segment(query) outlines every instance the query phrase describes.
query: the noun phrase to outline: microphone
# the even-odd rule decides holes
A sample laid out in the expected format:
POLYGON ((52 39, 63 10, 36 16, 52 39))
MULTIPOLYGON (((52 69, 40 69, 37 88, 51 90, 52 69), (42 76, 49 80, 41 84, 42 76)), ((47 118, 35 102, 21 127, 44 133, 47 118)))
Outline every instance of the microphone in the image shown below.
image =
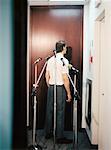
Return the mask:
POLYGON ((54 48, 53 52, 55 57, 56 57, 56 50, 54 48))
POLYGON ((75 68, 70 64, 69 63, 68 68, 73 70, 74 71, 78 73, 80 71, 75 68))
POLYGON ((42 60, 42 58, 40 57, 37 59, 36 60, 34 63, 35 64, 42 60))
POLYGON ((48 61, 51 56, 50 55, 46 57, 45 60, 48 61))
POLYGON ((56 51, 56 49, 53 49, 54 54, 56 51))
POLYGON ((64 67, 65 65, 63 58, 61 58, 61 60, 63 64, 64 67))

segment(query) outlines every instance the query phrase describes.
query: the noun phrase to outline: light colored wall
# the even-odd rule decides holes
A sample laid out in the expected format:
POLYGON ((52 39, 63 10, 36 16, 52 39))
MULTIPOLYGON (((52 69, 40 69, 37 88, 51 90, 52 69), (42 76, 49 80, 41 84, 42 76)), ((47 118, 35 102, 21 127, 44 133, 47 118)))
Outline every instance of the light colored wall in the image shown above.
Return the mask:
POLYGON ((102 53, 104 53, 103 59, 104 57, 104 61, 103 68, 104 66, 103 86, 104 84, 103 88, 102 86, 100 87, 99 100, 99 104, 103 105, 102 106, 102 114, 103 115, 99 114, 99 134, 98 136, 99 140, 99 149, 102 150, 110 150, 111 148, 111 142, 110 144, 111 138, 111 127, 110 129, 111 123, 111 117, 110 119, 111 110, 110 105, 111 107, 111 79, 110 81, 111 73, 111 66, 110 68, 111 60, 111 41, 110 43, 111 35, 111 2, 105 1, 104 1, 100 8, 100 11, 97 11, 98 15, 102 10, 105 10, 105 21, 104 25, 105 27, 104 40, 103 42, 105 46, 104 51, 106 51, 102 53), (104 95, 102 94, 103 92, 104 94, 104 95), (102 120, 100 120, 101 119, 102 117, 102 120))
POLYGON ((85 5, 87 6, 84 6, 84 17, 83 21, 84 19, 83 30, 84 34, 82 35, 84 36, 83 39, 84 40, 83 43, 83 93, 82 98, 83 102, 82 103, 82 127, 85 128, 86 128, 85 115, 85 100, 86 86, 86 78, 87 80, 88 70, 87 72, 88 68, 88 49, 89 41, 88 37, 89 33, 89 27, 88 25, 89 15, 88 11, 89 13, 89 5, 85 5))
POLYGON ((0 0, 0 149, 2 150, 6 150, 6 149, 10 150, 11 149, 12 139, 12 108, 13 108, 12 100, 13 80, 13 58, 13 49, 12 45, 13 41, 12 41, 13 36, 12 25, 12 1, 10 0, 0 0))
POLYGON ((86 33, 84 28, 84 49, 83 52, 84 52, 83 57, 83 115, 82 126, 85 127, 90 139, 92 144, 98 144, 99 146, 99 150, 110 150, 111 148, 111 143, 110 145, 111 137, 111 130, 110 125, 111 127, 111 121, 110 117, 111 111, 110 107, 111 105, 111 99, 110 101, 111 95, 111 79, 110 81, 111 73, 110 65, 111 63, 110 59, 111 57, 111 41, 110 43, 111 37, 111 27, 110 29, 111 23, 111 2, 107 0, 105 0, 101 1, 101 5, 97 8, 95 8, 95 4, 93 0, 91 0, 89 4, 84 7, 84 27, 85 29, 87 26, 87 31, 86 33), (105 84, 103 92, 104 92, 104 96, 101 101, 101 92, 102 90, 100 86, 100 56, 99 45, 97 44, 98 36, 97 38, 97 33, 100 27, 98 23, 96 21, 97 19, 105 9, 105 49, 104 49, 106 53, 105 54, 104 58, 105 66, 105 71, 106 73, 104 78, 105 82, 104 81, 105 84), (84 119, 85 113, 85 96, 86 88, 85 90, 86 84, 86 79, 88 78, 92 79, 93 83, 92 84, 92 113, 91 132, 88 128, 85 122, 85 117, 84 119), (89 61, 88 63, 89 56, 88 56, 90 49, 90 45, 91 41, 93 43, 91 48, 91 52, 93 56, 93 62, 91 66, 91 68, 89 71, 89 61), (103 107, 101 111, 104 116, 102 117, 103 121, 103 125, 100 124, 100 115, 101 117, 100 110, 100 105, 102 102, 103 107), (88 16, 86 12, 88 12, 88 16), (96 29, 95 27, 96 24, 96 29), (86 37, 87 34, 87 39, 86 37))
POLYGON ((91 131, 90 133, 86 123, 85 118, 85 108, 86 92, 86 80, 88 79, 93 80, 93 63, 90 63, 90 56, 93 56, 93 51, 94 37, 93 39, 94 35, 94 18, 95 14, 94 9, 94 1, 91 1, 84 6, 84 32, 83 37, 84 35, 83 40, 84 38, 83 45, 83 93, 82 97, 83 103, 82 108, 83 106, 82 111, 82 127, 85 128, 86 128, 89 138, 91 139, 91 131))

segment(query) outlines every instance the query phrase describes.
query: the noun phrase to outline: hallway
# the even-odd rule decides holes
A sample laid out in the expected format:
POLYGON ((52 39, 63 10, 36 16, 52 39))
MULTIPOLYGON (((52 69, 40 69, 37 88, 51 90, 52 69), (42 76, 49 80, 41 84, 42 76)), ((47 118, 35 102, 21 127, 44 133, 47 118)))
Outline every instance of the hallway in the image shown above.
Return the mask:
MULTIPOLYGON (((0 0, 0 150, 11 150, 22 149, 26 150, 28 145, 32 144, 31 131, 26 132, 29 127, 32 131, 33 122, 33 102, 31 92, 35 74, 38 77, 44 64, 46 56, 51 56, 54 49, 54 44, 61 39, 68 41, 68 46, 72 46, 71 60, 70 64, 79 70, 80 74, 78 79, 77 86, 81 98, 78 102, 77 108, 78 114, 77 123, 79 134, 78 140, 79 150, 111 150, 111 90, 111 22, 111 1, 109 0, 58 0, 0 0), (34 69, 33 64, 37 59, 42 57, 42 60, 39 65, 39 69, 38 69, 34 75, 34 69)), ((39 107, 37 116, 38 122, 38 129, 43 129, 44 125, 46 108, 45 106, 46 102, 47 86, 46 88, 45 76, 43 76, 39 91, 39 107)), ((66 105, 65 116, 65 131, 72 131, 72 125, 73 119, 72 114, 73 110, 72 105, 66 105)), ((53 143, 53 139, 45 141, 43 134, 39 134, 37 141, 40 144, 46 144, 49 150, 52 149, 53 143)), ((56 145, 58 150, 66 149, 71 150, 72 148, 72 144, 66 145, 56 145)))

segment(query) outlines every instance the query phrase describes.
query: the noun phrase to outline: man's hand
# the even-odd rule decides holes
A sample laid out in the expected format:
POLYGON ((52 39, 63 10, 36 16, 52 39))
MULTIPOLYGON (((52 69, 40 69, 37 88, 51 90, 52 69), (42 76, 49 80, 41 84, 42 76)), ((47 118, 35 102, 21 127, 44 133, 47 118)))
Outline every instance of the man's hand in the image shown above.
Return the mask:
POLYGON ((68 99, 67 98, 66 102, 71 102, 72 96, 71 98, 71 94, 69 94, 67 95, 68 99))

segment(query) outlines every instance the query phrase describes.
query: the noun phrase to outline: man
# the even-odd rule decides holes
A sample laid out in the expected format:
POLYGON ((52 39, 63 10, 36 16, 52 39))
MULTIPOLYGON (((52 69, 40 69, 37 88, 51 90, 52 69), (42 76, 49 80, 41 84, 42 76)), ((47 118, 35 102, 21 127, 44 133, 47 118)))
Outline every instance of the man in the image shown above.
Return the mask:
POLYGON ((48 87, 47 102, 46 122, 45 129, 46 138, 50 137, 52 126, 52 119, 54 99, 54 86, 56 83, 56 110, 57 114, 56 125, 56 135, 57 140, 58 144, 60 140, 61 144, 63 142, 65 142, 64 135, 63 136, 64 126, 64 117, 65 101, 70 102, 71 100, 70 83, 68 77, 68 60, 63 56, 65 55, 67 50, 67 46, 65 42, 64 41, 60 41, 56 43, 56 54, 49 59, 47 63, 46 72, 46 82, 48 87))

